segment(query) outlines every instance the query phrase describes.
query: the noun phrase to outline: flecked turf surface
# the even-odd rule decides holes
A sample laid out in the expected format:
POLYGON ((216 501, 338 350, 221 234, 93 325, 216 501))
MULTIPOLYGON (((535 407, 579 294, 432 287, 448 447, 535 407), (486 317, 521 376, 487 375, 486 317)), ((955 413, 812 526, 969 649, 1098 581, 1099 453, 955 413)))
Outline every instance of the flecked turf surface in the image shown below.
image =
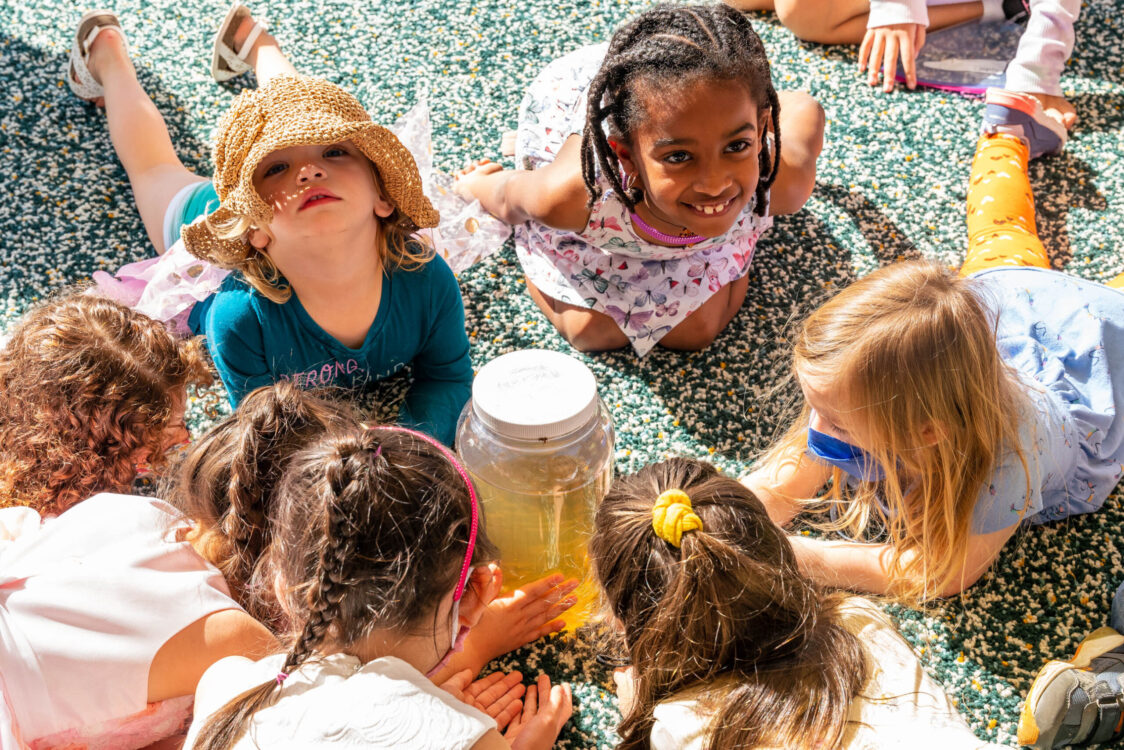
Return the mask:
MULTIPOLYGON (((869 90, 854 72, 855 50, 800 44, 769 15, 753 16, 771 54, 778 87, 809 89, 827 110, 828 126, 816 191, 803 212, 779 220, 760 245, 745 309, 705 353, 679 354, 658 350, 641 362, 626 352, 587 357, 616 420, 622 471, 675 453, 709 457, 732 472, 744 472, 779 427, 786 400, 771 394, 784 377, 784 333, 791 319, 849 280, 897 258, 921 255, 956 263, 962 254, 965 186, 981 104, 934 92, 885 95, 869 90)), ((498 157, 499 133, 513 126, 521 90, 546 62, 580 44, 603 40, 621 20, 649 5, 641 0, 579 2, 565 0, 294 0, 256 4, 302 71, 328 77, 355 92, 379 121, 390 122, 428 89, 434 122, 437 166, 450 170, 470 156, 498 157)), ((53 290, 150 254, 125 176, 114 157, 102 113, 73 99, 63 81, 64 57, 80 10, 72 0, 0 0, 0 181, 0 291, 5 321, 53 290)), ((1012 744, 1020 698, 1044 658, 1070 653, 1085 632, 1105 620, 1112 591, 1124 577, 1121 504, 1116 497, 1096 515, 1027 531, 1005 551, 992 574, 962 599, 924 613, 898 612, 903 630, 982 738, 1012 744)), ((1108 278, 1124 268, 1124 163, 1121 139, 1124 61, 1119 14, 1124 2, 1087 2, 1077 31, 1078 47, 1063 82, 1082 119, 1064 155, 1031 166, 1041 231, 1058 267, 1088 278, 1108 278)), ((209 39, 225 9, 217 0, 106 1, 122 18, 144 84, 167 119, 183 160, 206 174, 209 132, 236 89, 217 86, 209 78, 209 39)), ((461 275, 476 365, 509 350, 533 346, 569 350, 525 295, 515 257, 509 248, 461 275)), ((616 715, 605 673, 573 642, 558 641, 519 653, 508 665, 572 680, 579 708, 563 739, 568 747, 610 747, 616 715)), ((200 430, 227 408, 217 389, 192 399, 192 425, 200 430)))

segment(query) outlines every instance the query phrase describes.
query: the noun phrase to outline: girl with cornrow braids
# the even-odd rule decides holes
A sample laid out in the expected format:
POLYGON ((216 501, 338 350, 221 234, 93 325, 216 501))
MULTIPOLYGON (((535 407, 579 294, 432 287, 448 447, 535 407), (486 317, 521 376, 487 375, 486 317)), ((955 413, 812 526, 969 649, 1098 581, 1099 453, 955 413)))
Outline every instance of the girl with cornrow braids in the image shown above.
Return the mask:
POLYGON ((519 707, 508 681, 492 682, 493 692, 509 696, 498 720, 433 685, 426 676, 438 673, 483 611, 488 573, 477 568, 494 558, 495 551, 486 536, 474 488, 454 455, 430 437, 399 427, 355 428, 331 435, 293 457, 274 496, 273 535, 267 567, 290 626, 287 653, 255 662, 236 657, 217 662, 201 680, 196 695, 196 717, 185 747, 209 750, 258 747, 471 748, 549 748, 571 712, 569 687, 554 686, 542 675, 519 707), (505 738, 496 727, 511 721, 505 738))
POLYGON ((799 211, 812 191, 824 127, 823 109, 806 94, 775 91, 764 47, 744 14, 724 5, 660 5, 618 28, 609 44, 581 48, 551 63, 530 86, 520 107, 514 171, 484 159, 462 170, 457 189, 515 228, 516 248, 532 299, 574 347, 588 352, 631 346, 642 357, 658 343, 672 349, 695 350, 707 347, 738 313, 747 293, 749 268, 758 239, 775 216, 799 211))
POLYGON ((883 614, 868 601, 820 588, 801 573, 791 544, 750 490, 703 462, 678 457, 616 480, 599 508, 589 549, 595 582, 601 587, 605 607, 599 632, 620 663, 615 678, 622 716, 619 750, 706 750, 847 748, 851 750, 908 747, 926 750, 993 747, 976 739, 941 688, 922 668, 917 657, 883 614))

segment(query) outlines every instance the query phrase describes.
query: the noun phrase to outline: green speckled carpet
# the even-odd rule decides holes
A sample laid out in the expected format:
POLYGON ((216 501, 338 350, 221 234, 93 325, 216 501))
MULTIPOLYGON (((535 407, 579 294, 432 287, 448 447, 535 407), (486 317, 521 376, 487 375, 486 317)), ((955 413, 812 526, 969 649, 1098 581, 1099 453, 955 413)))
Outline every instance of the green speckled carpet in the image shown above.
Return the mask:
MULTIPOLYGON (((784 376, 784 336, 789 322, 842 283, 896 258, 921 255, 956 263, 963 252, 965 187, 981 103, 935 92, 883 95, 866 87, 855 71, 855 49, 801 45, 769 15, 753 16, 769 50, 779 87, 809 89, 826 109, 828 124, 817 189, 803 212, 778 220, 757 250, 746 307, 712 347, 695 355, 657 350, 642 362, 625 352, 588 357, 616 421, 622 471, 673 454, 708 456, 733 473, 743 473, 777 430, 787 404, 771 393, 784 376)), ((520 92, 546 62, 580 44, 604 40, 621 20, 649 5, 640 0, 295 0, 255 4, 301 70, 330 78, 358 95, 378 121, 391 122, 428 89, 438 166, 449 172, 471 155, 498 158, 500 133, 514 126, 520 92)), ((64 61, 80 8, 71 0, 0 0, 0 291, 5 321, 53 290, 151 253, 123 171, 114 158, 102 112, 73 99, 63 80, 64 61)), ((1121 502, 1116 498, 1094 515, 1028 531, 1007 549, 989 576, 962 599, 923 614, 897 611, 903 630, 982 738, 1012 744, 1021 695, 1045 658, 1071 653, 1082 634, 1106 620, 1111 593, 1124 576, 1121 502)), ((1124 55, 1119 0, 1087 2, 1077 32, 1077 49, 1063 82, 1082 119, 1064 155, 1032 164, 1039 228, 1058 266, 1088 278, 1109 278, 1124 268, 1124 142, 1124 55)), ((106 1, 122 18, 143 83, 164 115, 184 162, 206 174, 209 133, 234 91, 209 80, 209 40, 226 7, 217 0, 106 1)), ((525 294, 511 248, 461 274, 476 365, 513 349, 535 346, 569 350, 525 294)), ((611 747, 616 716, 606 674, 573 642, 557 641, 518 653, 507 665, 572 680, 579 708, 563 737, 566 747, 611 747)), ((198 431, 227 408, 218 390, 192 399, 192 424, 198 431)))

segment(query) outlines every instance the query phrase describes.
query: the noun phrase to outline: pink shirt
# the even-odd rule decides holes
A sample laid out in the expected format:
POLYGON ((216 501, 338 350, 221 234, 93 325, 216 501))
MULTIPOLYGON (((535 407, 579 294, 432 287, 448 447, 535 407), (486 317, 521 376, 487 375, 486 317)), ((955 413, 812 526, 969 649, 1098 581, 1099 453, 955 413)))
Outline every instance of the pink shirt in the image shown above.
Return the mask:
MULTIPOLYGON (((219 572, 200 557, 187 542, 176 541, 177 532, 188 525, 171 506, 157 499, 102 493, 37 526, 27 524, 26 509, 9 509, 0 514, 21 514, 19 533, 0 534, 0 688, 6 709, 0 705, 0 745, 7 722, 8 742, 22 741, 33 747, 56 746, 65 739, 73 746, 99 747, 97 734, 114 733, 129 716, 156 717, 166 724, 167 715, 147 703, 148 672, 154 655, 174 635, 209 613, 238 607, 219 572), (36 742, 43 737, 60 742, 36 742)), ((165 735, 134 738, 141 744, 113 742, 114 747, 141 747, 165 735)), ((152 726, 151 732, 173 731, 152 726)))

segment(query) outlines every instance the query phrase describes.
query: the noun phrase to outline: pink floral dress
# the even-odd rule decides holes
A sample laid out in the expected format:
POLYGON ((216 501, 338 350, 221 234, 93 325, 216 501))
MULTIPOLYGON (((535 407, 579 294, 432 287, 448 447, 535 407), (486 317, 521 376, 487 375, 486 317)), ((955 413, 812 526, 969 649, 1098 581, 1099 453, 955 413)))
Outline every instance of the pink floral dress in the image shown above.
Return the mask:
MULTIPOLYGON (((601 177, 602 194, 592 207, 588 226, 579 233, 555 229, 533 221, 515 226, 516 252, 527 278, 547 296, 567 303, 590 308, 613 317, 640 357, 646 355, 664 335, 698 308, 719 289, 747 274, 759 236, 772 225, 772 217, 753 214, 753 204, 748 205, 727 233, 687 247, 669 247, 649 242, 635 232, 626 206, 601 177)), ((515 164, 524 169, 536 169, 551 162, 569 136, 581 132, 585 123, 586 93, 608 47, 603 44, 580 48, 550 63, 529 87, 520 105, 515 164)))

